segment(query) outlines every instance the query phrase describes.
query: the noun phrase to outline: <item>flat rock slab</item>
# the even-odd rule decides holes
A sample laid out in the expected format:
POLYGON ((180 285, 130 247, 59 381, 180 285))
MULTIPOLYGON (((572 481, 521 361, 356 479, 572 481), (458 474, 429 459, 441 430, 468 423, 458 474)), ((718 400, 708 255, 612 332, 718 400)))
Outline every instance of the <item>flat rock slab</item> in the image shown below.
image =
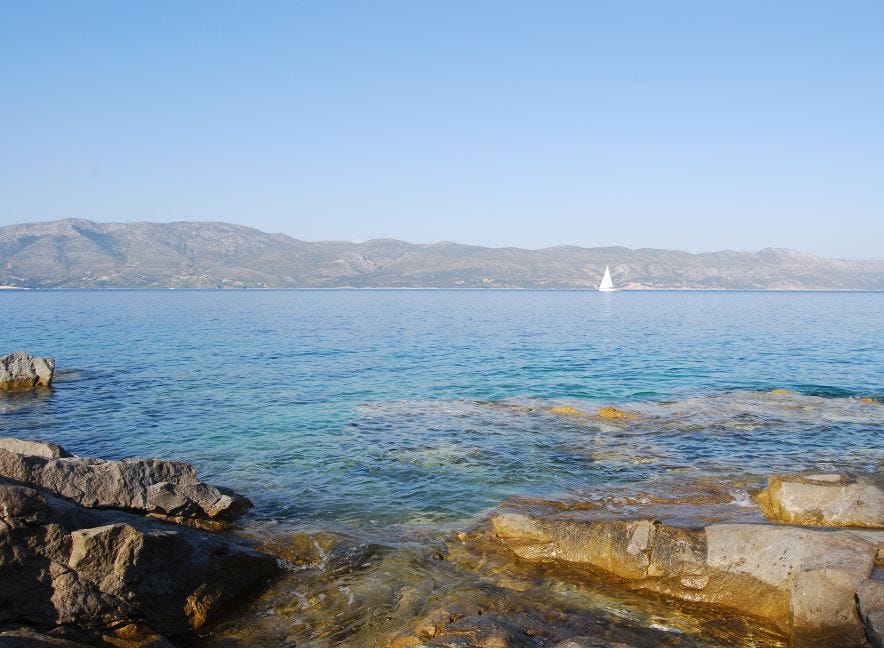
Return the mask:
POLYGON ((8 355, 0 356, 0 390, 11 391, 18 391, 51 386, 55 368, 55 360, 51 358, 34 357, 22 352, 16 352, 8 355))
POLYGON ((716 524, 697 531, 667 526, 653 519, 584 521, 539 518, 518 513, 502 513, 491 520, 498 540, 525 560, 585 565, 631 582, 633 586, 696 602, 704 602, 727 607, 770 620, 791 637, 794 646, 861 646, 866 633, 857 610, 855 596, 861 584, 869 578, 875 565, 879 538, 866 537, 849 530, 827 530, 768 524, 716 524))
POLYGON ((828 474, 809 474, 775 475, 769 478, 767 487, 756 497, 766 517, 772 521, 811 526, 855 527, 877 529, 884 529, 884 492, 871 477, 857 477, 847 474, 832 473, 828 474))
POLYGON ((248 499, 231 491, 207 484, 199 480, 193 467, 184 463, 150 459, 126 459, 115 461, 72 456, 59 446, 41 442, 6 438, 0 440, 0 476, 40 489, 90 508, 113 508, 180 518, 215 520, 229 520, 241 514, 252 505, 248 499))

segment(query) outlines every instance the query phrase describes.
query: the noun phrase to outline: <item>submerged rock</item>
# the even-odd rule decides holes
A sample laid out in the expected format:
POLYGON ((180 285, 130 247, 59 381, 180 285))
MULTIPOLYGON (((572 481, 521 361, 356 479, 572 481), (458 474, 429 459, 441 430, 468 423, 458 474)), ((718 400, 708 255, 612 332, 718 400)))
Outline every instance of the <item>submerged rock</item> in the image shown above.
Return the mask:
POLYGON ((871 573, 875 563, 877 544, 851 531, 833 531, 764 524, 716 524, 697 531, 667 526, 653 519, 624 520, 604 519, 585 521, 539 518, 516 513, 503 513, 491 520, 498 540, 524 560, 588 566, 630 582, 632 586, 695 602, 711 603, 770 620, 791 637, 795 646, 860 646, 865 635, 856 609, 855 592, 871 573))
POLYGON ((598 412, 598 417, 605 419, 635 419, 640 417, 636 414, 620 410, 614 407, 607 406, 601 408, 598 412))
POLYGON ((551 413, 562 416, 583 416, 587 415, 587 413, 572 406, 555 406, 548 409, 551 413))
POLYGON ((11 354, 0 357, 0 391, 4 390, 13 391, 33 389, 39 387, 50 387, 55 368, 55 360, 51 358, 34 357, 22 352, 16 352, 11 354))
POLYGON ((126 459, 115 461, 72 456, 59 446, 54 444, 6 438, 0 440, 0 476, 38 488, 45 489, 56 495, 90 508, 114 508, 173 517, 213 520, 228 520, 241 514, 251 506, 250 500, 227 490, 198 481, 194 468, 186 463, 147 459, 126 459))
POLYGON ((884 491, 870 478, 834 473, 828 474, 777 475, 769 477, 768 487, 758 495, 757 499, 766 517, 771 520, 793 524, 815 526, 860 527, 884 530, 884 491))
POLYGON ((270 576, 276 568, 275 560, 219 536, 119 511, 89 509, 22 485, 0 480, 0 615, 0 628, 24 624, 40 629, 67 627, 102 634, 132 624, 144 624, 161 635, 178 636, 199 628, 223 606, 236 600, 243 591, 270 576))
MULTIPOLYGON (((630 420, 639 418, 638 414, 627 412, 610 406, 606 406, 599 409, 595 416, 602 419, 623 419, 630 420)), ((554 414, 562 416, 594 416, 590 413, 571 406, 553 406, 548 411, 554 414)))

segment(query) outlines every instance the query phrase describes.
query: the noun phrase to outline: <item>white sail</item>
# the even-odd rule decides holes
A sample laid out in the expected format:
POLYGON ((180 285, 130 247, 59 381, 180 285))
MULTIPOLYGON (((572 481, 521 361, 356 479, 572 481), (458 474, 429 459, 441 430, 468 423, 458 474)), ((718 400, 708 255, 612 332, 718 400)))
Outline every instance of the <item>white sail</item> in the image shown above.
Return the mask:
POLYGON ((608 292, 615 291, 610 273, 608 265, 606 266, 603 278, 598 288, 599 291, 608 292))

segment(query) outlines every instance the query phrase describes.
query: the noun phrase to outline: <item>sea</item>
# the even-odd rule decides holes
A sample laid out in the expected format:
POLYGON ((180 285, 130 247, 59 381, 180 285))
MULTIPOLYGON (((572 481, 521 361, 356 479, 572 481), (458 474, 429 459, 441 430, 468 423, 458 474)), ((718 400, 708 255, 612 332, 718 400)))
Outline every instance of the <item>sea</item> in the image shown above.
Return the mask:
POLYGON ((806 470, 878 472, 884 464, 884 293, 820 292, 389 290, 190 291, 33 291, 0 291, 0 353, 21 351, 57 359, 57 374, 52 390, 0 396, 0 435, 55 441, 74 454, 107 458, 156 457, 190 462, 205 480, 246 494, 256 505, 242 524, 256 534, 271 529, 324 529, 396 544, 405 529, 467 530, 500 505, 517 497, 575 501, 613 492, 666 490, 689 479, 726 484, 737 501, 748 496, 741 490, 775 472, 806 470), (625 421, 595 416, 601 407, 613 407, 630 415, 625 421))

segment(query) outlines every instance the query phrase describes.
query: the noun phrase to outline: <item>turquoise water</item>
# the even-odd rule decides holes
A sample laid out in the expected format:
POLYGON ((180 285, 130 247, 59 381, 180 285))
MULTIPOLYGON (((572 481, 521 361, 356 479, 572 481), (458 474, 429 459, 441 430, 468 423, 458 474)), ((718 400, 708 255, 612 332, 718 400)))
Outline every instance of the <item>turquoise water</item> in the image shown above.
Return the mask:
POLYGON ((485 291, 192 291, 46 292, 0 292, 0 353, 20 350, 57 357, 59 374, 51 392, 0 397, 0 434, 54 440, 76 453, 109 457, 154 456, 191 461, 207 479, 231 486, 256 501, 255 517, 358 526, 464 520, 512 495, 560 497, 611 487, 665 483, 667 479, 759 477, 771 471, 822 467, 877 470, 884 460, 884 408, 860 397, 884 398, 884 293, 521 292, 485 291), (565 404, 591 412, 607 404, 641 415, 632 421, 604 421, 592 416, 558 416, 547 408, 565 404))

